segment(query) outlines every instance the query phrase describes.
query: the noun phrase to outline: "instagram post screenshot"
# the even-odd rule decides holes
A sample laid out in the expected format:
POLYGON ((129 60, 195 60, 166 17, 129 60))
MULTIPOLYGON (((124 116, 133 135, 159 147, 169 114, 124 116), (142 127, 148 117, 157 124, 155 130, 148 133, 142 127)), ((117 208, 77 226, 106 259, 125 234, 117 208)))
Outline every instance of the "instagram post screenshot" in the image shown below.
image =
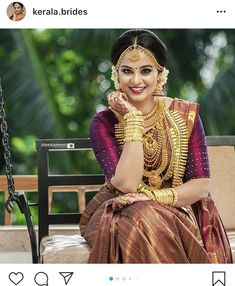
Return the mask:
POLYGON ((0 251, 1 285, 38 286, 87 285, 121 286, 144 285, 197 285, 235 286, 235 159, 235 5, 230 1, 218 2, 201 1, 193 3, 183 0, 174 3, 168 0, 163 3, 150 0, 145 3, 130 2, 92 1, 41 2, 25 0, 18 2, 0 0, 0 251))

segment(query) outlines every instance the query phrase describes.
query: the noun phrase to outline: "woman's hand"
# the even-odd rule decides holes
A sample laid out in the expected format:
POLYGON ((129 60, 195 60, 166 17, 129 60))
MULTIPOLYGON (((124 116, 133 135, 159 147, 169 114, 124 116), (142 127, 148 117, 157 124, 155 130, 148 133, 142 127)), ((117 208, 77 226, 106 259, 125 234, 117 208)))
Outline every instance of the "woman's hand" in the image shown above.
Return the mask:
POLYGON ((115 211, 117 211, 138 201, 143 201, 150 200, 150 198, 143 193, 140 193, 136 192, 134 193, 128 193, 124 195, 122 195, 117 197, 112 200, 112 209, 115 211))
POLYGON ((115 115, 117 112, 122 118, 126 113, 130 112, 135 111, 137 110, 135 106, 128 102, 128 98, 127 97, 124 93, 117 91, 114 92, 110 93, 107 97, 110 108, 114 111, 115 115))

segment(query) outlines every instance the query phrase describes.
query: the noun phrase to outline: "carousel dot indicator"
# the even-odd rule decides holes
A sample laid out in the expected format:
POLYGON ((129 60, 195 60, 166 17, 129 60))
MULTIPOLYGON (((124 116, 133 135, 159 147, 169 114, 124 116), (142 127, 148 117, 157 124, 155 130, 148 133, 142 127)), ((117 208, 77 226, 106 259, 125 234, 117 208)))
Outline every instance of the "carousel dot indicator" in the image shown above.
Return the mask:
POLYGON ((108 280, 113 281, 114 278, 112 276, 108 278, 110 279, 108 280))

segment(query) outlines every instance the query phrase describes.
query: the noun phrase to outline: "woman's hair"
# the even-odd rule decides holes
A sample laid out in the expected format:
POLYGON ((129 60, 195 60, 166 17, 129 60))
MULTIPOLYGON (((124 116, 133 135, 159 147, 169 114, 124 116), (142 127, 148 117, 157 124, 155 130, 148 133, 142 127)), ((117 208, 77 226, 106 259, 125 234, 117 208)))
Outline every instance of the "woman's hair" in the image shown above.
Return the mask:
POLYGON ((25 6, 20 2, 13 2, 12 6, 13 6, 14 8, 15 4, 19 4, 21 7, 22 8, 25 6))
POLYGON ((152 53, 155 57, 158 63, 163 67, 166 65, 167 57, 167 49, 164 43, 152 32, 148 30, 144 29, 131 29, 122 34, 114 43, 111 50, 111 58, 113 65, 117 64, 119 58, 123 52, 123 51, 129 47, 134 44, 135 40, 138 45, 139 45, 147 49, 152 52, 152 53))

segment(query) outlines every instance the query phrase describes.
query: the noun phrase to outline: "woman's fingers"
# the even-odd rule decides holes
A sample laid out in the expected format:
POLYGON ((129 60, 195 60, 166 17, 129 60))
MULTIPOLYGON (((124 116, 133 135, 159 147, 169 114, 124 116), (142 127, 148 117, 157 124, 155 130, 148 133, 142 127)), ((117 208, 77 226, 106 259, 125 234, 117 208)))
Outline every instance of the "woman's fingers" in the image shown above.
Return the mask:
POLYGON ((111 108, 117 112, 122 116, 123 116, 127 113, 136 110, 136 109, 132 104, 128 102, 128 97, 124 93, 116 91, 111 93, 107 96, 108 100, 109 103, 111 108))
POLYGON ((127 193, 129 194, 122 195, 113 199, 112 205, 112 209, 116 211, 121 209, 134 203, 135 202, 140 201, 144 201, 149 200, 151 199, 144 194, 142 193, 127 193))

